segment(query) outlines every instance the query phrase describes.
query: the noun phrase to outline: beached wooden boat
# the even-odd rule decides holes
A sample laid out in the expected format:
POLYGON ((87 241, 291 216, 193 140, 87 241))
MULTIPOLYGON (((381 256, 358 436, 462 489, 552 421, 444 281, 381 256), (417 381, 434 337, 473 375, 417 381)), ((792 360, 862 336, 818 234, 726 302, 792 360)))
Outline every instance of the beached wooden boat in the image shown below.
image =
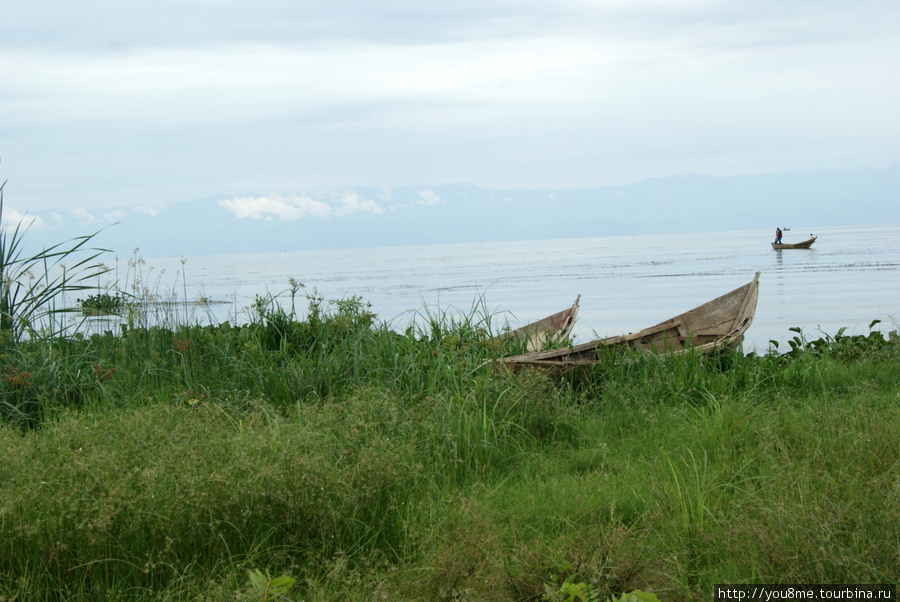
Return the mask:
POLYGON ((811 235, 811 238, 803 242, 790 244, 786 243, 771 243, 772 248, 777 250, 788 249, 809 249, 818 237, 811 235))
POLYGON ((514 340, 526 344, 526 349, 530 352, 538 351, 553 343, 565 342, 571 333, 579 310, 580 295, 579 294, 572 306, 562 311, 556 313, 517 329, 502 334, 499 338, 504 339, 514 340))
POLYGON ((752 281, 726 294, 659 324, 636 333, 597 340, 561 349, 523 354, 499 359, 495 363, 512 368, 532 366, 568 369, 589 365, 608 355, 624 355, 634 351, 670 355, 675 355, 690 352, 709 353, 720 350, 737 348, 754 317, 757 303, 759 273, 756 273, 752 281))

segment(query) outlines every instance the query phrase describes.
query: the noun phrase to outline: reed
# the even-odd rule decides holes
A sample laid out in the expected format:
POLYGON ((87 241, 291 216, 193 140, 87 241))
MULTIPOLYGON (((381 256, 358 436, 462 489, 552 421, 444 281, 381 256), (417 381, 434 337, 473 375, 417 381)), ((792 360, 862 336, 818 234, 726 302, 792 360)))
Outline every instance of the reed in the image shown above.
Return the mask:
POLYGON ((27 252, 24 243, 24 236, 29 226, 20 221, 10 230, 3 222, 3 196, 6 180, 0 186, 0 338, 17 342, 25 338, 53 337, 63 335, 67 329, 63 314, 71 312, 70 308, 61 306, 56 303, 68 293, 88 290, 90 281, 104 271, 96 259, 104 252, 100 249, 92 249, 88 245, 95 235, 82 236, 50 247, 37 252, 27 252))

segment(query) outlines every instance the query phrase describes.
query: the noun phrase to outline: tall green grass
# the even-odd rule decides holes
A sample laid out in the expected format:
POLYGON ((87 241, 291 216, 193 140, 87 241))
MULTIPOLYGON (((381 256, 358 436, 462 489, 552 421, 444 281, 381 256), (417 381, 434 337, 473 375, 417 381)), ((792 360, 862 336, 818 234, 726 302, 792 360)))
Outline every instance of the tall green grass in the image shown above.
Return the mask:
POLYGON ((249 324, 136 328, 84 337, 22 341, 4 346, 2 392, 6 412, 0 435, 0 596, 35 591, 38 598, 116 599, 255 598, 249 570, 294 577, 291 599, 564 599, 560 587, 576 579, 600 597, 643 588, 671 600, 704 598, 717 582, 896 582, 900 535, 895 518, 900 474, 900 386, 898 342, 876 334, 800 348, 793 354, 652 357, 598 364, 589 373, 560 377, 533 370, 515 374, 493 370, 484 360, 517 351, 483 335, 478 317, 430 316, 429 325, 394 333, 355 298, 334 304, 312 297, 304 314, 263 300, 257 318, 249 324))

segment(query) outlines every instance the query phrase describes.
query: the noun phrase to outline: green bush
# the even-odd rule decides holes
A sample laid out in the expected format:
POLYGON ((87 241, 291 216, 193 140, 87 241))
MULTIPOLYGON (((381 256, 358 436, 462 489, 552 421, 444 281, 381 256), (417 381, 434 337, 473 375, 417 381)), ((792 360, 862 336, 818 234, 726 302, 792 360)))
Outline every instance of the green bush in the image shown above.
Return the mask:
POLYGON ((113 295, 106 293, 100 293, 89 296, 86 298, 77 300, 83 312, 87 315, 118 314, 125 306, 125 298, 119 294, 113 295))

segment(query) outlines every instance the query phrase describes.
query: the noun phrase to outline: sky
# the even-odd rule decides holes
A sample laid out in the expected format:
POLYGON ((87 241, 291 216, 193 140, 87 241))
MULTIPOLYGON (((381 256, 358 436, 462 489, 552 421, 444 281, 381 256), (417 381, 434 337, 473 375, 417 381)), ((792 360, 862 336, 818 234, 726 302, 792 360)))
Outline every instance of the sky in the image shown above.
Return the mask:
POLYGON ((83 0, 31 0, 4 4, 0 40, 0 181, 9 180, 3 193, 6 217, 53 208, 83 211, 107 207, 109 220, 136 211, 149 216, 168 204, 216 195, 229 195, 227 210, 244 219, 278 210, 294 218, 378 210, 375 199, 340 199, 321 206, 289 199, 310 199, 310 191, 361 185, 378 187, 429 186, 459 182, 504 189, 605 187, 686 172, 722 176, 820 168, 885 167, 900 160, 900 6, 897 0, 470 0, 439 2, 400 0, 83 0))

